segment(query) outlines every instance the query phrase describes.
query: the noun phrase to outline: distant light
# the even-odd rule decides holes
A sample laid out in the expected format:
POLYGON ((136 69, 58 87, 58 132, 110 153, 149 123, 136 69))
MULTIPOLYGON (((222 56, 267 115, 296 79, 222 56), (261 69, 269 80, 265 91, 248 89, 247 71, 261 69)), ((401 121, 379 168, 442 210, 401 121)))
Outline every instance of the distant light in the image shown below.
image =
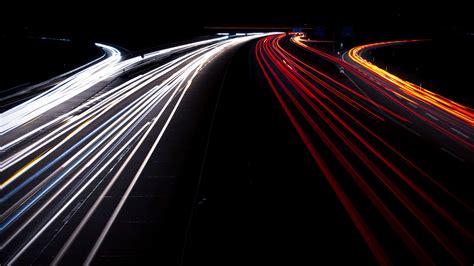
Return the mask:
POLYGON ((292 30, 292 32, 302 32, 302 28, 298 27, 294 27, 292 30))
POLYGON ((245 33, 236 33, 235 36, 244 36, 247 34, 245 33))
POLYGON ((72 40, 64 38, 60 38, 44 37, 40 37, 41 40, 49 40, 58 41, 69 42, 72 40))
POLYGON ((217 35, 222 36, 227 36, 230 34, 228 33, 217 33, 217 35))
POLYGON ((265 33, 261 32, 254 32, 252 33, 247 33, 248 36, 257 35, 261 35, 265 33))

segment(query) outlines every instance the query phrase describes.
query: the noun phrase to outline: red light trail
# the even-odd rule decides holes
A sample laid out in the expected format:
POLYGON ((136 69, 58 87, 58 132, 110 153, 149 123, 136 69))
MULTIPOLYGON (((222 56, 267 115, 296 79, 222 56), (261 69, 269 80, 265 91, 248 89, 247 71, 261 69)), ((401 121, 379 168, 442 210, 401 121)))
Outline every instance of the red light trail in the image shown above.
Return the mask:
MULTIPOLYGON (((284 47, 285 35, 264 37, 256 44, 256 57, 262 71, 273 92, 327 181, 375 257, 378 263, 384 265, 392 264, 391 253, 384 247, 382 239, 371 226, 372 220, 364 215, 363 207, 357 205, 344 185, 349 182, 359 189, 417 260, 420 264, 436 264, 434 260, 419 238, 418 233, 413 232, 404 216, 400 215, 402 209, 408 213, 453 260, 460 264, 466 263, 466 251, 448 235, 454 231, 468 241, 474 242, 473 229, 460 218, 465 216, 472 217, 474 211, 471 207, 406 157, 379 133, 380 124, 394 121, 399 124, 408 125, 413 124, 411 115, 420 115, 410 109, 396 95, 384 89, 377 91, 383 96, 402 108, 405 112, 398 112, 371 98, 343 83, 337 75, 306 62, 293 51, 284 47), (445 207, 444 197, 463 210, 454 212, 445 207), (442 224, 434 222, 432 215, 448 223, 442 224)), ((342 65, 344 69, 355 73, 363 80, 370 80, 353 66, 334 56, 309 46, 302 42, 298 35, 291 40, 296 44, 331 62, 342 65)), ((471 142, 426 119, 421 119, 438 131, 472 148, 471 142)), ((444 110, 449 105, 432 105, 448 113, 447 117, 453 115, 461 119, 461 123, 468 122, 457 114, 444 110)), ((414 102, 423 101, 423 104, 431 104, 428 100, 408 95, 414 102)))

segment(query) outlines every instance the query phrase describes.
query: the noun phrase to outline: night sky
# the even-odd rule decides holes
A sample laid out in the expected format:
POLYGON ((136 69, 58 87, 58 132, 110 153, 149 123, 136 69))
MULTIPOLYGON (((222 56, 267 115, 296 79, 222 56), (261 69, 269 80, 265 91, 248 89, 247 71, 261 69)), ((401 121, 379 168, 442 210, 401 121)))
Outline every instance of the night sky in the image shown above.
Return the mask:
POLYGON ((91 1, 64 1, 61 5, 40 1, 33 3, 15 3, 2 11, 2 36, 29 33, 113 42, 126 46, 145 46, 181 37, 202 34, 202 28, 207 26, 236 25, 250 26, 254 25, 275 26, 304 26, 344 24, 357 26, 359 31, 390 31, 394 29, 406 32, 428 32, 443 27, 455 27, 472 28, 470 9, 463 5, 454 5, 417 3, 417 7, 412 4, 393 2, 345 3, 332 1, 328 3, 315 1, 296 2, 282 6, 268 1, 264 2, 246 1, 226 1, 217 6, 201 1, 195 1, 190 4, 179 1, 147 1, 139 0, 122 3, 99 3, 91 1))

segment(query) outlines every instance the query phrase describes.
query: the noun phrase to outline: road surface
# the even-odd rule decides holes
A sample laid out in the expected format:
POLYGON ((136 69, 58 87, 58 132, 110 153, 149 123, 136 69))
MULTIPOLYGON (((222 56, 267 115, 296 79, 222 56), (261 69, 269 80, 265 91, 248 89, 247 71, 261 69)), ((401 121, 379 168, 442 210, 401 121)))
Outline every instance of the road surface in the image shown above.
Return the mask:
POLYGON ((202 43, 168 49, 136 58, 122 58, 113 64, 115 69, 82 92, 32 118, 18 109, 14 117, 22 118, 2 126, 2 262, 44 264, 110 264, 217 265, 318 264, 322 263, 375 265, 380 264, 472 264, 474 220, 472 190, 473 153, 472 110, 367 65, 362 56, 368 47, 357 47, 340 57, 320 49, 317 42, 307 42, 299 36, 271 35, 262 38, 257 36, 223 37, 202 43))
MULTIPOLYGON (((147 181, 149 186, 174 182, 173 175, 158 174, 161 169, 177 172, 183 165, 155 167, 161 161, 179 150, 169 148, 163 150, 162 140, 171 128, 177 128, 171 123, 186 123, 186 119, 200 118, 196 115, 182 116, 179 122, 172 120, 184 108, 195 108, 205 97, 206 90, 192 93, 197 102, 183 107, 188 92, 200 85, 193 85, 196 78, 201 84, 206 82, 202 77, 208 77, 213 64, 223 65, 221 57, 227 59, 239 45, 260 35, 236 37, 221 37, 183 45, 124 60, 118 51, 110 46, 111 56, 89 67, 36 97, 2 114, 2 213, 1 220, 2 242, 2 264, 49 264, 92 263, 101 252, 107 253, 107 240, 123 233, 113 228, 123 225, 119 222, 124 215, 133 226, 128 232, 136 232, 138 228, 162 223, 151 218, 130 216, 130 212, 123 213, 121 208, 143 208, 133 204, 152 202, 160 193, 142 188, 136 193, 134 187, 147 181), (128 79, 116 76, 125 74, 128 79)), ((125 257, 133 258, 134 244, 130 243, 130 249, 125 257)), ((157 213, 164 216, 167 209, 164 205, 157 213)), ((171 187, 166 195, 175 195, 171 187)), ((123 253, 115 251, 114 256, 123 253)), ((146 247, 138 251, 143 253, 146 247)))
POLYGON ((308 43, 300 36, 287 37, 281 35, 263 38, 256 46, 257 61, 271 89, 327 182, 335 194, 377 263, 385 265, 411 262, 433 264, 465 264, 471 262, 474 237, 472 224, 472 198, 465 187, 472 183, 469 179, 473 164, 474 154, 472 123, 474 117, 471 109, 397 78, 363 60, 358 54, 368 46, 353 48, 344 58, 347 62, 308 43))

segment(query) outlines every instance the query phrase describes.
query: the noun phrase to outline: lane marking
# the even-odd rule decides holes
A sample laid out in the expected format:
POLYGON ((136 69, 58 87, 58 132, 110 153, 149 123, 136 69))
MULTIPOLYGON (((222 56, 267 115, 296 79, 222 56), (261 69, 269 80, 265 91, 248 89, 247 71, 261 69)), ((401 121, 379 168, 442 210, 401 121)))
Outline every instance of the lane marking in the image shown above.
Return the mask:
POLYGON ((429 113, 426 112, 425 114, 429 117, 433 119, 434 120, 439 121, 439 119, 429 113))
POLYGON ((458 156, 454 153, 443 147, 440 148, 440 149, 450 155, 454 158, 462 162, 465 162, 465 160, 458 156))
POLYGON ((457 133, 465 138, 469 139, 471 138, 462 132, 452 127, 450 129, 453 131, 457 133))

